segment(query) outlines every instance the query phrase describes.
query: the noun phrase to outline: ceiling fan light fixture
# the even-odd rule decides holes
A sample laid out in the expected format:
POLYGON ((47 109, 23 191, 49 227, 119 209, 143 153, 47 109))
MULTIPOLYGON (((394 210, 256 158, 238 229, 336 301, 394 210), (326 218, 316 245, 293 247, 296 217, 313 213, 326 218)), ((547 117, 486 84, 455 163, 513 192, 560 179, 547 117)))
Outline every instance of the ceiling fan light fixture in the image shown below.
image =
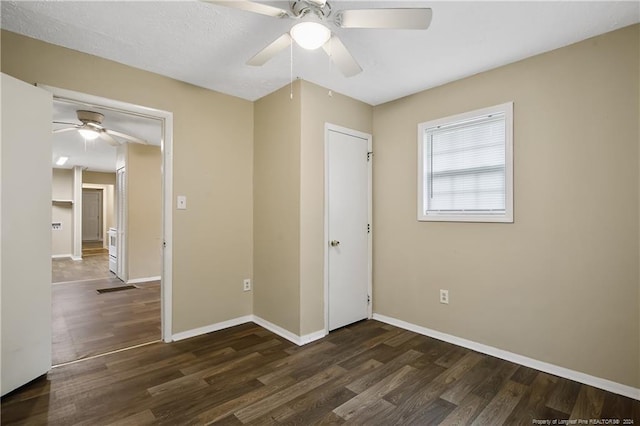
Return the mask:
POLYGON ((99 137, 99 132, 95 130, 86 128, 81 128, 77 131, 87 140, 94 140, 99 137))
POLYGON ((331 35, 331 31, 325 26, 316 22, 305 21, 297 24, 291 28, 290 33, 291 36, 300 47, 309 50, 314 50, 324 45, 329 39, 331 35))

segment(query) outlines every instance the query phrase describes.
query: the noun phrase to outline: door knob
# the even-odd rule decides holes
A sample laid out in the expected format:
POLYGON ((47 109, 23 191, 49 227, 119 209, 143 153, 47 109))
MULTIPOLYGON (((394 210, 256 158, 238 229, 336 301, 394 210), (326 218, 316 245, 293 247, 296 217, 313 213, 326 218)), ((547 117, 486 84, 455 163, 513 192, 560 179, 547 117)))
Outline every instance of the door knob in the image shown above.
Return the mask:
POLYGON ((339 246, 340 242, 336 240, 332 240, 330 243, 330 244, 332 247, 336 247, 339 246))

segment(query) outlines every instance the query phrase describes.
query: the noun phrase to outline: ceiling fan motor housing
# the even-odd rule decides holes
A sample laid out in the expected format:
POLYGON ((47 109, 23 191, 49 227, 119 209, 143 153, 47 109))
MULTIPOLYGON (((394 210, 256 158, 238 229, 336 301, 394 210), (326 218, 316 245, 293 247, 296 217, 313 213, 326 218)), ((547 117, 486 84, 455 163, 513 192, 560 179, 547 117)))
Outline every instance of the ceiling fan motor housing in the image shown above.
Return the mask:
POLYGON ((291 8, 293 15, 297 18, 301 18, 311 13, 315 14, 319 18, 323 20, 327 19, 331 13, 331 6, 326 1, 322 0, 301 0, 297 1, 291 1, 291 8))
POLYGON ((78 121, 79 119, 82 123, 89 124, 101 125, 104 118, 103 114, 96 112, 84 110, 78 110, 77 113, 78 121))

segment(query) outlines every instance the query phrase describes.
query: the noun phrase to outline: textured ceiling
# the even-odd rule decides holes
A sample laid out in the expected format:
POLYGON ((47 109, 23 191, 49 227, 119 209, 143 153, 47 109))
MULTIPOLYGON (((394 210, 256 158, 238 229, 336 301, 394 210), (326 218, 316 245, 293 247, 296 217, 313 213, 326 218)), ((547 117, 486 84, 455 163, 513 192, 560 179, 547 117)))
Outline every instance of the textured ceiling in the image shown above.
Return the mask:
MULTIPOLYGON (((261 67, 247 66, 246 61, 296 23, 292 20, 273 18, 239 10, 197 1, 1 1, 1 28, 51 43, 95 55, 193 84, 254 101, 289 83, 291 78, 301 78, 370 104, 376 105, 626 26, 640 21, 640 1, 463 2, 423 1, 332 1, 333 10, 375 7, 430 7, 434 12, 429 30, 395 30, 343 29, 330 25, 363 68, 363 72, 348 79, 341 75, 322 50, 306 51, 296 46, 285 50, 261 67)), ((115 171, 115 149, 102 141, 86 142, 76 131, 54 135, 54 162, 60 154, 71 157, 67 166, 82 165, 90 170, 115 171)), ((101 110, 105 115, 105 126, 159 143, 159 125, 134 116, 101 110)), ((54 120, 76 122, 75 112, 81 105, 57 103, 54 107, 54 120)), ((272 1, 267 3, 286 9, 290 2, 272 1)))
MULTIPOLYGON (((640 18, 640 7, 637 1, 577 2, 442 2, 420 1, 333 1, 334 10, 350 8, 427 6, 433 9, 433 20, 429 30, 373 30, 332 28, 365 70, 360 74, 346 79, 334 68, 322 50, 305 51, 297 46, 293 47, 293 75, 374 105, 385 102, 638 22, 640 18)), ((291 78, 289 48, 261 67, 246 66, 246 60, 293 26, 294 20, 273 18, 222 6, 190 1, 155 1, 133 2, 96 1, 69 2, 49 1, 18 2, 2 1, 1 28, 102 57, 249 100, 255 100, 287 84, 291 78)), ((286 8, 289 2, 268 2, 286 8)))

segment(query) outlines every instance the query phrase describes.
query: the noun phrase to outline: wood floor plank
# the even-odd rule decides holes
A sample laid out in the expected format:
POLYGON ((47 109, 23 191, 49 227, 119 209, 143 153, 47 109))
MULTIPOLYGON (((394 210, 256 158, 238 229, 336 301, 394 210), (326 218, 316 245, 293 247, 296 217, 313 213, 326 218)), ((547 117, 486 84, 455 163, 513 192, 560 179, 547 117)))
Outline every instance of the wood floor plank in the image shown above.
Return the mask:
POLYGON ((469 393, 494 372, 499 364, 499 360, 495 358, 487 356, 484 356, 476 365, 469 369, 469 371, 455 383, 447 389, 447 391, 443 393, 442 398, 454 404, 459 404, 466 398, 469 393))
POLYGON ((334 409, 334 413, 347 420, 356 415, 361 410, 365 409, 386 395, 386 394, 402 384, 405 379, 417 370, 407 365, 398 370, 394 373, 376 383, 345 403, 334 409))
POLYGON ((578 383, 570 381, 558 381, 558 382, 550 394, 547 403, 548 407, 561 412, 568 414, 572 412, 574 406, 580 390, 581 385, 578 383))
POLYGON ((522 397, 526 389, 525 385, 509 380, 500 390, 497 394, 472 423, 472 425, 482 426, 489 424, 495 424, 499 425, 504 423, 518 403, 522 397))
POLYGON ((546 407, 546 399, 557 380, 557 378, 546 373, 538 372, 536 376, 529 386, 518 404, 507 419, 506 424, 526 426, 531 424, 530 419, 546 419, 548 415, 548 407, 546 407))
POLYGON ((338 366, 333 366, 328 369, 321 372, 301 382, 298 382, 293 385, 260 400, 250 405, 235 412, 234 415, 244 423, 248 422, 255 419, 268 412, 272 409, 297 397, 344 373, 346 370, 338 366))
POLYGON ((579 392, 578 396, 570 416, 571 419, 596 419, 601 418, 601 413, 604 402, 605 394, 604 390, 597 389, 587 385, 582 385, 579 392))
POLYGON ((254 324, 250 323, 168 344, 156 343, 55 368, 43 377, 3 397, 0 406, 3 425, 107 425, 111 424, 198 425, 206 424, 251 425, 294 424, 423 425, 482 424, 531 425, 534 419, 556 419, 559 423, 578 418, 630 419, 640 425, 640 402, 423 336, 413 334, 376 321, 364 321, 336 331, 316 342, 300 347, 254 324))
POLYGON ((456 407, 440 424, 440 426, 455 426, 471 424, 471 423, 480 413, 484 409, 488 403, 488 401, 473 394, 467 394, 463 400, 459 402, 456 407))

